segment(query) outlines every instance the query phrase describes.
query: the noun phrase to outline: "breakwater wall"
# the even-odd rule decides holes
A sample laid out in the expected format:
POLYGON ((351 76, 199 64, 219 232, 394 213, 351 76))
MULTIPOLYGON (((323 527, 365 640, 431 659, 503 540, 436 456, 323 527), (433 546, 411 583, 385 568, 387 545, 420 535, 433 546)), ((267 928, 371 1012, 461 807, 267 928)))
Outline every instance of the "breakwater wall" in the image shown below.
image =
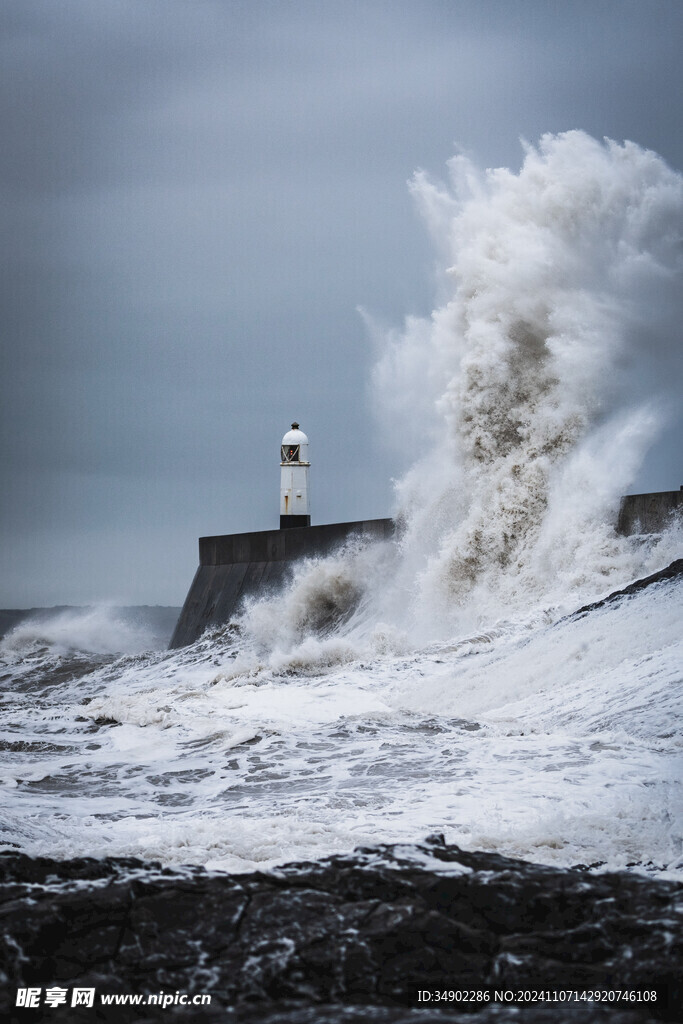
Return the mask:
POLYGON ((619 533, 628 536, 640 533, 648 534, 660 532, 672 523, 673 519, 683 515, 683 486, 677 491, 670 491, 629 495, 622 498, 620 508, 617 529, 619 533))
MULTIPOLYGON (((227 623, 244 597, 273 590, 285 582, 291 572, 292 564, 300 559, 330 554, 352 536, 374 541, 390 539, 394 532, 394 521, 388 518, 199 538, 199 565, 171 640, 171 650, 194 643, 207 627, 227 623)), ((679 490, 626 496, 621 501, 617 530, 624 535, 659 532, 668 526, 674 517, 683 515, 683 487, 679 490)))
POLYGON ((395 530, 392 519, 380 519, 199 538, 199 564, 170 643, 171 650, 194 643, 207 627, 228 623, 243 597, 257 593, 262 594, 281 585, 290 575, 293 563, 303 558, 328 555, 350 538, 357 537, 366 541, 379 541, 389 539, 395 530))

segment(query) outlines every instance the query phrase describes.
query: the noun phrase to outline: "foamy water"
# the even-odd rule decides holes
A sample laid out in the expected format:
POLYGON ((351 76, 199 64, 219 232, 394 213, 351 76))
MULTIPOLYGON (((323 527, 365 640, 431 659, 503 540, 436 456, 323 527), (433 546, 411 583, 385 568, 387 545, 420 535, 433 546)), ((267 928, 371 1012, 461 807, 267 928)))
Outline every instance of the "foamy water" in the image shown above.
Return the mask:
POLYGON ((182 652, 127 657, 56 684, 47 667, 4 699, 3 840, 31 853, 65 857, 85 854, 134 855, 239 870, 346 849, 363 842, 419 839, 436 829, 464 847, 493 849, 537 860, 562 864, 603 861, 613 868, 635 863, 673 871, 681 862, 680 622, 683 587, 667 584, 574 620, 502 623, 489 633, 397 654, 376 651, 370 639, 352 659, 349 639, 341 657, 324 667, 311 638, 297 649, 298 666, 263 657, 248 638, 229 644, 215 635, 182 652), (253 656, 249 667, 235 670, 247 647, 253 656))
POLYGON ((0 644, 4 690, 0 711, 3 740, 1 838, 8 848, 52 856, 133 855, 240 871, 377 841, 413 841, 440 830, 449 841, 556 864, 594 863, 676 873, 683 871, 681 784, 681 585, 671 581, 575 618, 572 610, 681 556, 680 527, 651 538, 622 538, 614 532, 619 501, 665 420, 674 381, 680 381, 680 239, 683 232, 682 178, 638 146, 599 143, 576 131, 528 149, 521 172, 499 170, 482 175, 460 158, 453 162, 451 186, 434 186, 421 174, 413 184, 443 261, 438 309, 385 339, 373 382, 382 417, 416 459, 397 486, 398 540, 374 547, 350 546, 329 558, 302 563, 286 593, 245 606, 230 629, 213 631, 185 651, 153 652, 101 612, 89 621, 24 624, 0 644))

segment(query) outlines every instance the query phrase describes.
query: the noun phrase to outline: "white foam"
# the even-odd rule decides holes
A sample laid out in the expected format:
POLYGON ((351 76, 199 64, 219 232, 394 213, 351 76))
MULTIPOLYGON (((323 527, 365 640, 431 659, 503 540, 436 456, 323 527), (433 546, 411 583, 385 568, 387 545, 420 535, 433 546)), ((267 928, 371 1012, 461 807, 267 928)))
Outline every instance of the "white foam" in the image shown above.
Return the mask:
POLYGON ((75 651, 98 654, 115 654, 143 652, 151 647, 151 634, 141 626, 125 621, 115 609, 107 606, 97 606, 92 608, 64 610, 51 614, 44 612, 21 621, 0 642, 0 653, 6 657, 21 657, 37 649, 48 647, 53 654, 63 654, 75 651))

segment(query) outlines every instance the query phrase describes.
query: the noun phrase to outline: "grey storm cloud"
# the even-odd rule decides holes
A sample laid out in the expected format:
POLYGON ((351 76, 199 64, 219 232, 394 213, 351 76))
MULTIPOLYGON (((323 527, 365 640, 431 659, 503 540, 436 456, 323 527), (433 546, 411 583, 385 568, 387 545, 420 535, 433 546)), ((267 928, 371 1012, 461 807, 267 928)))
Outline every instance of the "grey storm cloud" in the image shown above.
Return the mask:
MULTIPOLYGON (((391 511, 391 479, 401 468, 374 420, 368 382, 375 355, 359 306, 396 325, 408 314, 428 314, 434 299, 431 245, 405 185, 418 166, 438 176, 458 145, 486 166, 520 166, 520 139, 576 128, 653 148, 675 167, 683 167, 679 49, 683 10, 677 2, 419 2, 212 2, 208 0, 5 0, 0 11, 0 175, 2 363, 2 606, 78 602, 106 598, 180 604, 195 564, 197 535, 272 527, 277 520, 279 437, 295 417, 310 434, 313 454, 313 511, 317 522, 386 515, 391 511)), ((645 489, 677 487, 677 448, 670 434, 640 482, 645 489)))

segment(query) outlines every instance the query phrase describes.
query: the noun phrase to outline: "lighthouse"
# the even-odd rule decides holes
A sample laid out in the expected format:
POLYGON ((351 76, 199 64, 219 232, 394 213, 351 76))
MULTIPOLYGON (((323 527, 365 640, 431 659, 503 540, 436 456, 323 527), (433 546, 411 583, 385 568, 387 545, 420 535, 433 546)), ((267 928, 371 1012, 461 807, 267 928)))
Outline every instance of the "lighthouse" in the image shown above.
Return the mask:
POLYGON ((281 450, 280 529, 310 526, 309 482, 308 437, 299 427, 298 422, 292 422, 291 429, 282 437, 281 450))
POLYGON ((171 639, 170 649, 181 648, 196 641, 207 627, 227 624, 238 611, 245 598, 257 598, 266 591, 287 586, 295 563, 307 557, 324 557, 336 550, 349 538, 355 537, 364 542, 389 540, 395 531, 392 519, 365 520, 310 526, 308 437, 295 421, 282 438, 280 453, 281 479, 279 528, 229 535, 204 536, 199 539, 199 565, 171 639))

